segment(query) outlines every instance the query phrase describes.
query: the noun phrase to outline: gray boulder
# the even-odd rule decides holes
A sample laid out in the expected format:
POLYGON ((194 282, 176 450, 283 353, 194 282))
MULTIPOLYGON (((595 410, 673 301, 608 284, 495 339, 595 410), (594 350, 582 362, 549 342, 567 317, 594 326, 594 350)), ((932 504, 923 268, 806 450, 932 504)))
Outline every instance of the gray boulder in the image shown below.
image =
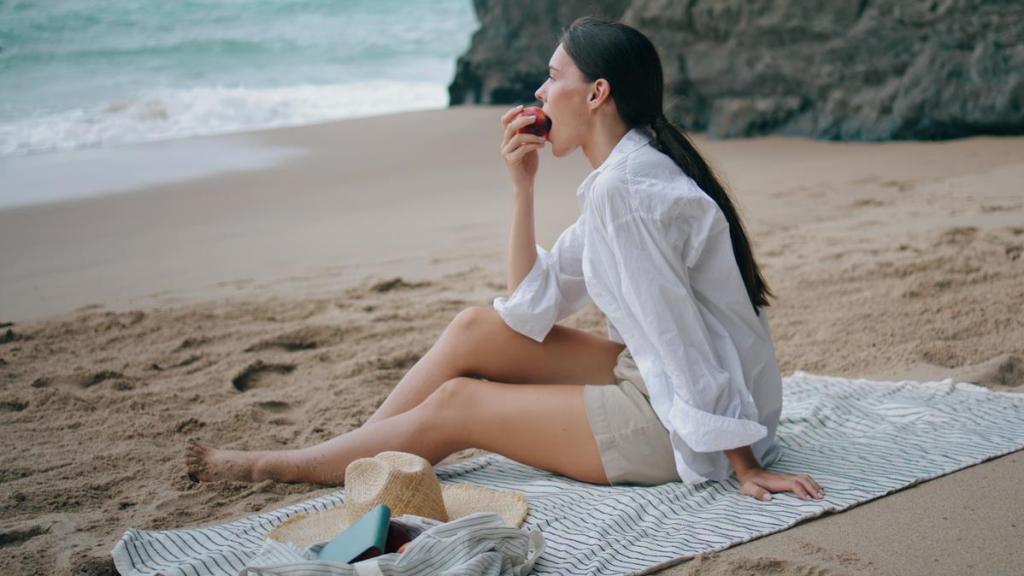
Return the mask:
POLYGON ((722 0, 599 2, 475 1, 481 24, 466 55, 460 58, 450 92, 450 105, 478 103, 507 104, 529 101, 546 75, 546 65, 561 29, 583 13, 618 18, 646 33, 659 49, 666 77, 666 115, 679 126, 716 137, 747 136, 776 133, 842 140, 939 139, 982 134, 1024 134, 1024 2, 967 0, 790 0, 760 1, 722 0))

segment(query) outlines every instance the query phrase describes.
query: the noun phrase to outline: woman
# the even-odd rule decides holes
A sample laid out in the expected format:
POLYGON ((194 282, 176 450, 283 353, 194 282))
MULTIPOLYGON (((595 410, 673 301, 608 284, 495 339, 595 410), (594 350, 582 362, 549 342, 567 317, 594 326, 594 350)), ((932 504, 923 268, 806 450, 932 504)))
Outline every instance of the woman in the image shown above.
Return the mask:
POLYGON ((736 473, 742 494, 767 500, 772 492, 791 491, 804 499, 822 497, 822 488, 809 476, 769 472, 760 465, 781 455, 775 436, 781 408, 781 382, 764 308, 770 293, 760 274, 737 213, 721 185, 691 143, 662 114, 663 77, 659 55, 645 35, 627 25, 582 17, 565 30, 550 61, 550 76, 535 93, 554 126, 546 138, 517 132, 535 119, 514 108, 503 115, 503 156, 514 183, 515 201, 509 263, 509 296, 496 298, 492 307, 472 307, 459 313, 428 352, 413 366, 363 427, 304 449, 256 452, 215 450, 196 444, 187 449, 189 474, 200 479, 264 480, 342 484, 347 463, 388 449, 417 453, 434 463, 463 448, 476 447, 585 482, 616 485, 723 480, 736 473), (555 157, 564 157, 580 146, 595 169, 577 190, 581 217, 561 234, 550 252, 534 242, 533 188, 541 150, 549 140, 555 157), (608 318, 609 338, 554 324, 593 300, 608 318))

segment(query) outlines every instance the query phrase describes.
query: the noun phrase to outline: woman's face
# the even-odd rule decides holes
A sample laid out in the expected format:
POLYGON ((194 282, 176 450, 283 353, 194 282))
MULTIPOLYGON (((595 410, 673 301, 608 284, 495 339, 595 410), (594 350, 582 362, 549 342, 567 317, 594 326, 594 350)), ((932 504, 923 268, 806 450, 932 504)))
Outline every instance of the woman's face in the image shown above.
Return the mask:
POLYGON ((581 72, 559 43, 549 63, 549 77, 535 93, 535 97, 543 103, 542 109, 552 122, 552 128, 548 135, 553 156, 560 157, 569 154, 579 146, 588 129, 590 118, 587 100, 593 85, 585 80, 581 72))

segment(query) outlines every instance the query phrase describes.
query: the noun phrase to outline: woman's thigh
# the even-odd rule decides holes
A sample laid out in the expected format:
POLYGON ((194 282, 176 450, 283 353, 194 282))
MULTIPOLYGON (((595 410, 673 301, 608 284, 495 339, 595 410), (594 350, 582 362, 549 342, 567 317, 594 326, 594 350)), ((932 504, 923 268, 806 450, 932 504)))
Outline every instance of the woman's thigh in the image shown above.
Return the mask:
POLYGON ((608 481, 588 418, 584 401, 582 385, 557 383, 515 384, 460 377, 447 381, 416 409, 428 422, 424 436, 434 432, 443 435, 454 451, 471 447, 501 454, 514 460, 585 482, 607 485, 608 481))
POLYGON ((448 338, 465 375, 486 380, 521 384, 555 382, 566 384, 613 384, 618 381, 613 373, 619 353, 626 347, 621 344, 589 332, 555 324, 542 343, 538 342, 511 329, 492 307, 470 307, 459 313, 445 332, 444 338, 448 338))

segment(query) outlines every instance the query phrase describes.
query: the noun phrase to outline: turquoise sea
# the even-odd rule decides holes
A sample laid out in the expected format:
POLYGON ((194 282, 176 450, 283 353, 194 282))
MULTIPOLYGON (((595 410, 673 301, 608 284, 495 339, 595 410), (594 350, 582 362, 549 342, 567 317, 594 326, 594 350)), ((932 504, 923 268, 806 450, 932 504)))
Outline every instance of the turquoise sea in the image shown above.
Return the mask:
POLYGON ((457 57, 465 51, 478 24, 470 0, 74 0, 0 1, 0 158, 133 142, 313 123, 325 120, 448 106, 447 92, 457 57))

